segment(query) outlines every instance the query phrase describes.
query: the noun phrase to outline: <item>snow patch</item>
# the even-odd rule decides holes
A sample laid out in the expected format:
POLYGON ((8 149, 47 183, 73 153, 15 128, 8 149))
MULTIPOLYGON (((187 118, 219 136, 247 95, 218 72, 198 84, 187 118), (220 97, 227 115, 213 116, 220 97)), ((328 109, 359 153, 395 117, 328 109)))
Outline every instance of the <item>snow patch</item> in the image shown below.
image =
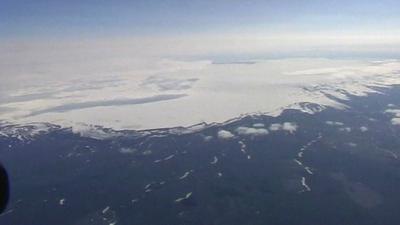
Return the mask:
POLYGON ((214 155, 213 161, 210 162, 210 164, 216 164, 218 162, 218 158, 215 156, 214 155))
POLYGON ((64 205, 66 200, 65 198, 59 200, 59 205, 64 205))
POLYGON ((302 185, 305 189, 305 191, 311 191, 311 189, 306 182, 306 178, 304 177, 301 178, 301 183, 302 185))
POLYGON ((185 197, 179 198, 174 201, 178 203, 191 197, 192 193, 193 192, 190 192, 186 194, 185 197))

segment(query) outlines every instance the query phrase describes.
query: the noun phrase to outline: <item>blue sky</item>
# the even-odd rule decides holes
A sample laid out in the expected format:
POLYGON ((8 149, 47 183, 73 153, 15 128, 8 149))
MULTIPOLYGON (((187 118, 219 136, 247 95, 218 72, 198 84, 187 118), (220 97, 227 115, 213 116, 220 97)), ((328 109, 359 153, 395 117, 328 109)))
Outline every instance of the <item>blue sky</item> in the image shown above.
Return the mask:
POLYGON ((350 0, 297 0, 259 0, 240 1, 236 0, 216 0, 212 1, 202 0, 181 1, 177 0, 135 0, 131 1, 123 0, 119 1, 93 0, 72 0, 68 1, 50 0, 23 1, 18 0, 0 0, 0 37, 7 38, 54 37, 108 37, 152 35, 174 35, 204 33, 244 32, 273 33, 313 33, 336 32, 348 33, 367 32, 371 33, 394 32, 400 27, 400 2, 395 0, 372 1, 350 0))

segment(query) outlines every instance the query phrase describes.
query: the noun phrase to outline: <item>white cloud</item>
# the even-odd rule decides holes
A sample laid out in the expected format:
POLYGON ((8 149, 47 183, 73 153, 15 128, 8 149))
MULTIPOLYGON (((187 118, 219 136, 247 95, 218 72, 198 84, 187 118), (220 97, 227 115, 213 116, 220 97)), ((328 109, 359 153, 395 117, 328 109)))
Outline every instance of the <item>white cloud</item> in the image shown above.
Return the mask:
POLYGON ((213 138, 213 136, 205 136, 203 137, 205 142, 208 142, 212 140, 213 138))
POLYGON ((152 150, 148 149, 144 151, 143 150, 142 155, 151 155, 152 154, 152 150))
POLYGON ((219 139, 231 139, 235 137, 231 132, 224 130, 220 130, 217 135, 219 139))
POLYGON ((269 128, 271 131, 277 131, 282 129, 282 125, 278 123, 273 123, 275 124, 271 124, 269 128))
POLYGON ((400 125, 400 109, 389 109, 384 112, 392 114, 394 115, 394 118, 391 119, 391 123, 394 125, 400 125))
POLYGON ((400 118, 398 117, 396 117, 392 119, 391 122, 393 125, 400 125, 400 118))
POLYGON ((326 124, 336 126, 343 126, 344 124, 344 123, 336 121, 326 121, 326 124))
POLYGON ((357 144, 355 143, 351 142, 347 144, 351 147, 357 147, 357 144))
POLYGON ((298 126, 296 123, 288 122, 284 122, 286 123, 283 123, 282 129, 286 131, 289 131, 291 133, 295 132, 297 130, 298 126))
POLYGON ((104 139, 108 139, 116 137, 123 135, 121 134, 110 130, 104 131, 102 127, 97 126, 93 125, 89 125, 81 123, 77 123, 75 124, 69 126, 71 126, 71 130, 74 134, 78 134, 82 136, 83 137, 89 137, 95 139, 101 140, 104 139))
POLYGON ((236 130, 236 131, 239 135, 254 136, 258 136, 267 135, 269 133, 267 129, 263 128, 259 128, 243 127, 238 127, 236 130))
POLYGON ((284 122, 283 124, 275 123, 270 125, 269 129, 272 131, 277 131, 281 130, 290 132, 291 133, 295 132, 297 130, 298 126, 296 123, 290 122, 284 122))
POLYGON ((389 113, 395 115, 396 117, 400 117, 400 109, 388 109, 384 112, 389 113))
POLYGON ((128 148, 122 148, 118 151, 120 151, 120 153, 125 154, 132 154, 138 151, 136 150, 138 149, 128 148))
POLYGON ((365 132, 369 130, 368 127, 364 126, 361 126, 360 128, 361 132, 365 132))
POLYGON ((254 125, 253 123, 253 127, 260 128, 264 127, 266 126, 262 123, 255 123, 254 125))
POLYGON ((352 129, 349 127, 345 127, 343 128, 339 128, 339 131, 347 132, 351 132, 352 129))

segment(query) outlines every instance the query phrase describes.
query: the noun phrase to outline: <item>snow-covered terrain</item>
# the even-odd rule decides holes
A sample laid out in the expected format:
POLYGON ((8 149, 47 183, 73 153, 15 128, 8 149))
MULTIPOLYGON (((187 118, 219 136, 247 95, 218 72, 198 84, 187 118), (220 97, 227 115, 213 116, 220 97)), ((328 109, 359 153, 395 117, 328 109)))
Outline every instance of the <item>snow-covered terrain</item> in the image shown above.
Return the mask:
POLYGON ((93 74, 83 74, 78 80, 75 75, 70 79, 65 78, 55 81, 32 85, 27 84, 11 91, 3 90, 3 95, 0 99, 0 120, 19 124, 37 122, 46 122, 76 129, 83 128, 82 124, 102 126, 117 129, 131 129, 138 130, 168 127, 189 126, 200 123, 222 122, 248 113, 278 115, 283 109, 291 108, 310 113, 321 111, 326 106, 341 108, 347 107, 334 99, 347 99, 346 94, 363 95, 374 91, 371 87, 389 86, 400 83, 400 61, 394 60, 379 61, 341 60, 307 58, 301 59, 255 60, 250 63, 230 62, 221 64, 206 60, 196 61, 159 60, 154 62, 154 68, 148 65, 141 67, 134 63, 130 66, 129 62, 124 62, 123 70, 109 71, 111 75, 104 75, 97 77, 93 74))

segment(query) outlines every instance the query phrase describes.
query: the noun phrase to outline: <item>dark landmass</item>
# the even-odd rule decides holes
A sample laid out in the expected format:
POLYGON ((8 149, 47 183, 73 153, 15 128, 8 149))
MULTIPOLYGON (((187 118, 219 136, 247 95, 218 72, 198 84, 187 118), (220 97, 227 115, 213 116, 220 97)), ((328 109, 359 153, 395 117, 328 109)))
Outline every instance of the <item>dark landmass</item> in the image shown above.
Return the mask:
MULTIPOLYGON (((397 225, 400 220, 400 159, 400 127, 391 123, 393 115, 384 111, 400 105, 400 87, 376 89, 381 92, 364 97, 349 96, 350 100, 337 100, 350 107, 345 110, 328 108, 310 115, 297 110, 286 110, 278 117, 263 115, 249 115, 221 124, 212 124, 197 132, 176 132, 180 129, 169 129, 146 131, 115 131, 99 128, 104 133, 112 134, 106 139, 86 137, 47 123, 49 130, 30 135, 33 128, 0 123, 0 159, 9 172, 11 183, 11 197, 9 206, 0 217, 0 225, 25 224, 35 225, 54 224, 63 225, 112 224, 185 225, 189 224, 202 225, 247 225, 267 224, 280 225, 325 225, 350 224, 397 225), (235 137, 218 136, 221 130, 231 132, 235 137)), ((320 109, 316 105, 304 103, 301 106, 320 109)))

